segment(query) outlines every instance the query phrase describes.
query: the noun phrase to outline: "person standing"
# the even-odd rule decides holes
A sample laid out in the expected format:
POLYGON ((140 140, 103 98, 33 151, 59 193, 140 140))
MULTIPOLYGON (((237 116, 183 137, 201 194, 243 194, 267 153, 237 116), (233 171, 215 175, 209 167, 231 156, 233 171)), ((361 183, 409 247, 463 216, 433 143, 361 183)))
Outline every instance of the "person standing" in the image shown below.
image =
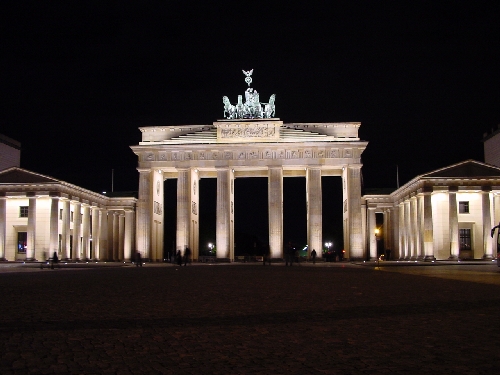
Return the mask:
POLYGON ((315 264, 316 255, 317 255, 316 251, 314 248, 311 253, 312 261, 313 259, 313 264, 315 264))
POLYGON ((141 253, 138 251, 137 250, 135 259, 136 263, 136 267, 142 267, 142 260, 141 253))
POLYGON ((187 266, 187 264, 190 260, 191 251, 188 246, 187 248, 186 246, 184 254, 184 266, 187 266))
POLYGON ((54 265, 58 266, 58 257, 57 252, 54 252, 53 254, 51 266, 51 269, 54 269, 54 265))
POLYGON ((176 259, 178 266, 182 266, 182 257, 181 252, 179 249, 176 254, 176 259))

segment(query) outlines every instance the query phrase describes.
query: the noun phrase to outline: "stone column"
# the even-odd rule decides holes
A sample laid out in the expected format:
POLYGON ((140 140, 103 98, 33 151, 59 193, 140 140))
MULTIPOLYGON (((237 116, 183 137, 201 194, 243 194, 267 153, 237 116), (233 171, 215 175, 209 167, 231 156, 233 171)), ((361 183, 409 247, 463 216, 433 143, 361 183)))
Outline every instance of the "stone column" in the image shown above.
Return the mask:
POLYGON ((134 223, 134 210, 125 210, 125 222, 124 245, 124 261, 130 261, 132 258, 133 229, 134 223))
POLYGON ((119 227, 119 219, 120 217, 118 212, 114 210, 113 215, 113 252, 112 261, 116 261, 120 260, 120 254, 119 256, 120 250, 119 246, 120 242, 119 239, 120 234, 119 227))
POLYGON ((199 257, 199 175, 197 169, 192 169, 189 171, 190 177, 190 200, 191 204, 190 215, 190 237, 189 246, 191 250, 191 256, 193 261, 197 261, 199 257))
POLYGON ((90 206, 87 204, 83 204, 83 210, 82 233, 82 239, 81 260, 90 260, 90 206))
POLYGON ((392 238, 392 242, 391 255, 391 259, 396 260, 394 259, 399 259, 400 250, 399 241, 399 206, 395 205, 394 208, 391 208, 391 216, 392 238))
POLYGON ((108 236, 108 213, 106 209, 101 210, 100 218, 99 241, 99 260, 108 260, 109 243, 108 236))
POLYGON ((456 194, 457 196, 458 187, 454 186, 450 186, 448 194, 449 196, 449 225, 450 247, 450 254, 449 259, 454 260, 458 259, 459 255, 459 235, 458 216, 457 201, 456 194))
POLYGON ((118 255, 116 260, 123 260, 124 258, 124 239, 125 221, 125 217, 124 213, 120 213, 118 216, 118 255))
POLYGON ((369 245, 370 259, 372 260, 376 260, 377 258, 377 238, 375 233, 376 225, 376 216, 375 207, 368 207, 368 225, 369 245))
POLYGON ((384 245, 386 253, 386 257, 387 255, 387 250, 391 249, 392 251, 391 238, 391 218, 390 211, 389 209, 385 209, 383 213, 383 231, 384 245))
POLYGON ((5 255, 6 233, 6 198, 5 193, 0 193, 0 261, 4 261, 6 260, 5 255))
POLYGON ((481 192, 482 200, 482 210, 483 238, 483 259, 493 259, 493 250, 490 232, 493 226, 491 222, 491 216, 490 195, 491 187, 487 186, 483 187, 481 192))
POLYGON ((107 236, 108 246, 106 256, 105 260, 112 261, 114 260, 114 220, 115 216, 114 215, 114 211, 108 210, 107 211, 107 236))
POLYGON ((73 206, 73 233, 72 260, 79 260, 81 257, 81 245, 80 247, 81 242, 80 238, 81 234, 81 202, 75 202, 73 206))
POLYGON ((343 183, 346 184, 344 196, 345 205, 344 224, 345 225, 344 232, 349 237, 348 246, 346 249, 346 258, 363 260, 365 257, 363 246, 363 235, 361 230, 362 226, 361 199, 361 177, 360 173, 361 165, 350 166, 344 167, 343 176, 343 183))
POLYGON ((422 193, 417 194, 417 221, 418 241, 418 245, 417 260, 425 260, 424 243, 424 198, 422 193))
POLYGON ((58 229, 59 211, 59 193, 54 192, 53 194, 52 191, 49 195, 51 199, 51 204, 49 228, 49 252, 48 257, 51 258, 55 251, 57 254, 58 250, 59 245, 58 240, 58 234, 59 227, 58 229))
POLYGON ((92 207, 92 231, 91 235, 92 239, 92 259, 98 260, 100 257, 100 209, 97 207, 92 207))
POLYGON ((64 199, 62 202, 62 228, 61 251, 61 259, 66 260, 70 259, 70 203, 69 199, 64 199))
POLYGON ((405 240, 407 245, 405 250, 405 258, 406 260, 410 260, 412 255, 414 242, 413 239, 412 233, 411 216, 411 207, 410 200, 406 200, 405 203, 405 234, 406 240, 405 240))
POLYGON ((26 257, 26 261, 36 261, 35 255, 36 225, 36 200, 37 198, 33 192, 30 192, 26 194, 29 199, 28 215, 27 232, 27 244, 26 257))
MULTIPOLYGON (((270 167, 268 171, 268 198, 269 220, 269 234, 270 254, 271 258, 283 258, 284 254, 283 253, 283 171, 281 167, 270 167)), ((317 251, 317 253, 321 253, 321 251, 317 251)))
POLYGON ((434 254, 433 241, 433 229, 432 206, 432 202, 431 202, 433 187, 425 187, 423 195, 424 195, 424 255, 425 253, 424 260, 435 260, 434 254))
POLYGON ((308 256, 313 249, 315 249, 319 259, 322 255, 322 191, 321 170, 318 168, 308 168, 307 173, 307 179, 306 183, 307 187, 307 220, 308 228, 307 226, 308 242, 308 256))
POLYGON ((231 202, 230 197, 230 171, 227 169, 217 169, 217 195, 216 218, 216 247, 217 251, 216 254, 218 259, 229 259, 230 251, 230 206, 231 202))
POLYGON ((176 243, 176 249, 181 251, 183 255, 186 247, 189 246, 190 213, 190 203, 189 180, 189 169, 181 169, 178 171, 177 186, 177 220, 176 243))
POLYGON ((405 259, 407 252, 406 232, 405 221, 405 205, 404 201, 403 201, 399 203, 399 250, 400 248, 399 255, 399 259, 405 259))
POLYGON ((421 252, 420 247, 420 243, 418 223, 418 204, 417 197, 413 196, 410 201, 411 211, 411 222, 412 244, 413 242, 411 257, 412 260, 417 260, 420 252, 421 252))
POLYGON ((151 203, 151 185, 150 181, 151 177, 151 170, 147 169, 140 169, 139 186, 139 192, 137 204, 136 221, 136 248, 141 254, 143 258, 149 258, 151 245, 151 203))

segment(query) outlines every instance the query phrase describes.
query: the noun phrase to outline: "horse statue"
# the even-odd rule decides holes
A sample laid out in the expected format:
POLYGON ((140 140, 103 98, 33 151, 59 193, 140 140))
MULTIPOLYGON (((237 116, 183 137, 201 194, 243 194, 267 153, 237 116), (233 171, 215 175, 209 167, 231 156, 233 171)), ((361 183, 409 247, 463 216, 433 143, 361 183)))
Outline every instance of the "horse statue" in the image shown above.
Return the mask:
POLYGON ((275 114, 275 103, 274 105, 275 99, 275 94, 272 94, 269 100, 269 103, 266 103, 264 109, 264 118, 274 118, 275 114))
POLYGON ((232 119, 235 117, 236 111, 236 107, 230 103, 229 99, 227 96, 223 96, 224 112, 224 117, 228 119, 232 119))

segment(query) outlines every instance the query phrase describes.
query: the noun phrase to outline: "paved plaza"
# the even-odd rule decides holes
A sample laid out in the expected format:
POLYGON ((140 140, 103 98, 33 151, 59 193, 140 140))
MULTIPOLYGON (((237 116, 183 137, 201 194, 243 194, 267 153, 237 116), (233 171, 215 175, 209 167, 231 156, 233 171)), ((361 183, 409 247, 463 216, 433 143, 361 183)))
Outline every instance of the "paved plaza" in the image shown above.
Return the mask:
POLYGON ((1 315, 0 330, 1 344, 0 374, 324 374, 424 373, 429 374, 496 374, 500 365, 500 323, 500 272, 496 265, 417 267, 370 267, 345 263, 293 265, 227 264, 175 266, 169 264, 155 265, 147 264, 141 268, 115 264, 89 265, 71 268, 67 266, 54 270, 0 265, 1 315))

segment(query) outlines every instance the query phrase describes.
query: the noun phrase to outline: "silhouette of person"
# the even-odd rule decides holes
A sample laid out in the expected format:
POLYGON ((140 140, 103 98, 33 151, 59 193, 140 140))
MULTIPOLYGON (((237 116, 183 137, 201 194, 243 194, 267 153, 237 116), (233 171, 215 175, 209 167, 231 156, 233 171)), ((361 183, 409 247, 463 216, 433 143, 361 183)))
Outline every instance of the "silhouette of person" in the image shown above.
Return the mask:
POLYGON ((54 269, 54 265, 59 267, 58 264, 59 259, 58 258, 57 252, 54 252, 53 254, 51 266, 51 269, 54 269))
POLYGON ((315 261, 317 253, 316 252, 314 248, 311 253, 312 261, 313 259, 313 264, 315 264, 315 261))
POLYGON ((181 252, 179 249, 176 254, 177 265, 178 264, 180 267, 182 264, 182 257, 181 252))
POLYGON ((142 258, 140 252, 138 252, 140 251, 136 252, 136 258, 135 256, 136 263, 136 267, 142 267, 142 258))
POLYGON ((184 266, 187 266, 187 264, 190 260, 191 250, 190 251, 189 247, 186 247, 184 254, 184 266))

